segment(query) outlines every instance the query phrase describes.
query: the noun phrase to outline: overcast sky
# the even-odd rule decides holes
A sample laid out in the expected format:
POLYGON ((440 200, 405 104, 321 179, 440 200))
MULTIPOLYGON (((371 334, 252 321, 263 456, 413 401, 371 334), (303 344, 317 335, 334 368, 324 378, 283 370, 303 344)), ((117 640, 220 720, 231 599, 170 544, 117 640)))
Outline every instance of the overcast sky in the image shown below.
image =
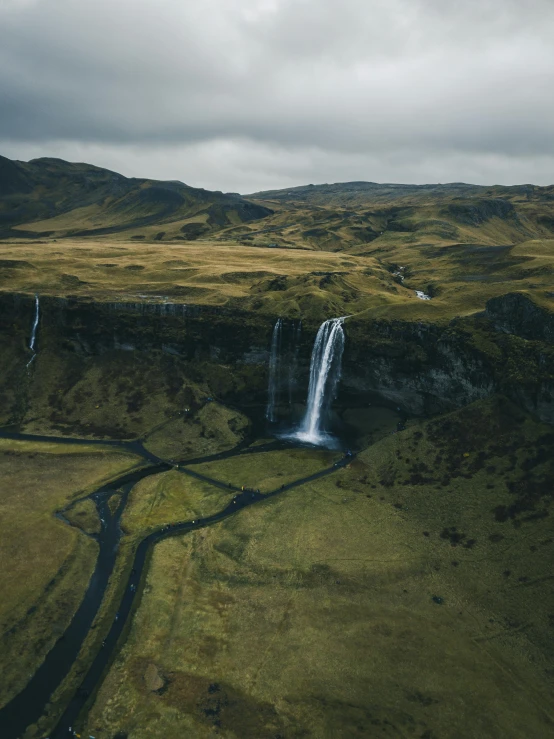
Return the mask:
POLYGON ((18 160, 50 155, 105 166, 129 176, 178 179, 195 186, 245 193, 300 184, 357 180, 415 183, 463 181, 483 184, 554 183, 554 0, 0 0, 0 153, 18 160))

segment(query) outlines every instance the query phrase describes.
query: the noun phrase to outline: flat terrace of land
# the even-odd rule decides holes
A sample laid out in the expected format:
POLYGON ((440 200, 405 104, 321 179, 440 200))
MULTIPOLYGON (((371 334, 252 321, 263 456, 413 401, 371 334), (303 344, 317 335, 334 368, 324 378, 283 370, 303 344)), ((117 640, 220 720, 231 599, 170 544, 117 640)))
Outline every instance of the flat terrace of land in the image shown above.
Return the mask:
POLYGON ((514 245, 444 244, 415 242, 387 233, 358 253, 322 251, 315 248, 268 248, 211 240, 180 243, 152 243, 81 239, 28 243, 0 242, 0 290, 108 301, 178 303, 238 307, 266 314, 319 319, 335 315, 367 314, 376 317, 438 321, 483 310, 488 298, 515 291, 526 293, 537 302, 553 309, 554 240, 536 239, 514 245), (431 300, 421 300, 415 295, 417 290, 430 294, 431 300))

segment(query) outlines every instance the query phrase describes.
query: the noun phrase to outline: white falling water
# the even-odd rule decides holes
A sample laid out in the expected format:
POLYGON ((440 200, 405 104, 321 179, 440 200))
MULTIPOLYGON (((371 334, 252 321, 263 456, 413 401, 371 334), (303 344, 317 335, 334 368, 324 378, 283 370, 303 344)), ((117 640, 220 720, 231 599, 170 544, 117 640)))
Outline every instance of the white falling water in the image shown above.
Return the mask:
POLYGON ((280 317, 276 322, 273 331, 271 345, 269 365, 268 396, 268 400, 265 414, 268 421, 272 423, 276 421, 276 408, 279 385, 280 377, 280 355, 282 331, 282 320, 280 317))
POLYGON ((38 295, 35 295, 35 313, 34 318, 29 345, 29 348, 32 353, 32 356, 26 366, 28 367, 33 361, 36 355, 35 348, 37 331, 39 319, 39 299, 38 295))
POLYGON ((316 445, 325 444, 330 438, 324 428, 327 412, 335 396, 340 377, 342 357, 344 346, 343 317, 326 321, 321 325, 316 337, 312 353, 310 368, 310 378, 306 413, 299 429, 293 436, 299 440, 316 445))

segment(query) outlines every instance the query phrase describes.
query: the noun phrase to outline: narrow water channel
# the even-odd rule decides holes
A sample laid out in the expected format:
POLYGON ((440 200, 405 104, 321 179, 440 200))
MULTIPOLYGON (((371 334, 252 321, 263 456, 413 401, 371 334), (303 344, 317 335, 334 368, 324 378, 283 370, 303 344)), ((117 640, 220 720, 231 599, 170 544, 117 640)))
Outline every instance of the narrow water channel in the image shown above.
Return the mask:
MULTIPOLYGON (((101 522, 101 530, 98 537, 99 551, 97 562, 84 597, 68 628, 50 651, 25 688, 0 710, 0 738, 5 739, 20 739, 28 726, 37 722, 44 713, 51 696, 67 676, 76 660, 102 603, 116 561, 121 535, 120 522, 130 491, 135 484, 146 477, 169 470, 173 467, 149 452, 140 441, 127 442, 90 440, 22 434, 0 429, 0 438, 62 444, 99 445, 116 447, 133 452, 152 463, 147 467, 123 475, 100 488, 89 497, 95 502, 101 522), (107 502, 115 491, 122 492, 122 501, 113 515, 107 502)), ((49 739, 61 739, 71 736, 70 727, 74 727, 87 700, 97 689, 104 673, 122 644, 121 635, 137 601, 148 555, 153 545, 165 538, 181 534, 218 523, 246 507, 270 498, 278 494, 325 476, 350 463, 353 455, 347 454, 331 467, 284 485, 270 493, 242 492, 235 487, 197 472, 187 466, 179 466, 177 471, 227 491, 233 490, 237 493, 232 501, 218 513, 202 519, 178 523, 163 527, 145 537, 138 545, 130 574, 117 611, 117 615, 101 647, 54 729, 49 735, 49 739)), ((276 441, 246 450, 244 441, 232 450, 188 461, 186 465, 230 457, 235 455, 256 453, 291 445, 276 441)))

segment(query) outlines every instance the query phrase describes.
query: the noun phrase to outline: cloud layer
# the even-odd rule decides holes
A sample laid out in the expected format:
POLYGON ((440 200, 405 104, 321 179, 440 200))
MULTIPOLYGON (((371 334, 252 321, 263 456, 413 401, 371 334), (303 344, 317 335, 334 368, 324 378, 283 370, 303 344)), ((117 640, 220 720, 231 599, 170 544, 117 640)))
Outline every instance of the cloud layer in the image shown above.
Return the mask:
POLYGON ((182 180, 214 189, 245 191, 307 183, 355 179, 414 182, 453 181, 550 184, 554 179, 554 95, 554 2, 546 0, 467 0, 463 3, 438 0, 204 0, 200 3, 163 0, 5 0, 0 5, 0 148, 5 155, 20 158, 49 155, 89 161, 130 174, 182 180))

